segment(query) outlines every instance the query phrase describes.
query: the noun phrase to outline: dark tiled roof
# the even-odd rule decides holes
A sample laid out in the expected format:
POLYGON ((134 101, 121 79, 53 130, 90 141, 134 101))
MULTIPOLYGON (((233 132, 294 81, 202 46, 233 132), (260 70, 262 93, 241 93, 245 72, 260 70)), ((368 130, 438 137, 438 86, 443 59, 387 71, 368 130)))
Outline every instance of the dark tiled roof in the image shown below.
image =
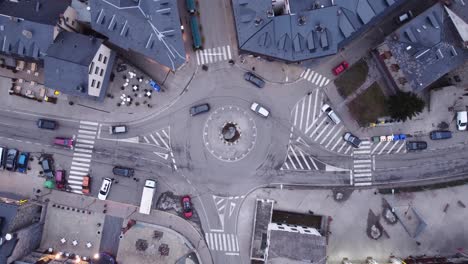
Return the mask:
MULTIPOLYGON (((455 68, 463 64, 468 58, 468 52, 461 47, 461 41, 450 19, 441 4, 436 4, 410 21, 386 38, 385 43, 390 49, 392 54, 413 90, 418 91, 423 89, 441 77, 455 68)), ((464 9, 464 12, 468 12, 468 7, 460 7, 459 8, 464 9)))
POLYGON ((94 30, 106 36, 113 44, 125 49, 137 52, 160 63, 169 67, 174 70, 181 66, 185 61, 185 52, 180 25, 178 9, 176 0, 162 0, 158 1, 148 0, 141 0, 137 1, 129 0, 90 0, 91 16, 91 25, 94 30))
POLYGON ((397 2, 402 3, 402 0, 393 1, 389 0, 335 0, 333 6, 331 1, 320 0, 318 6, 305 4, 299 0, 290 1, 291 13, 275 16, 271 0, 248 1, 242 0, 232 0, 239 46, 241 50, 276 58, 287 61, 300 61, 335 54, 343 41, 356 35, 363 26, 371 24, 375 19, 397 2))
POLYGON ((326 264, 326 237, 307 234, 302 234, 297 232, 293 232, 274 230, 270 230, 270 244, 268 254, 268 259, 272 262, 275 258, 279 258, 298 261, 302 263, 307 262, 321 264, 326 264))
MULTIPOLYGON (((18 206, 14 204, 9 204, 0 202, 0 215, 2 224, 1 225, 0 234, 2 238, 10 231, 10 227, 16 215, 18 210, 18 206)), ((14 249, 16 244, 16 240, 13 240, 6 242, 0 246, 0 263, 6 263, 7 258, 11 255, 14 249)))
POLYGON ((4 15, 11 16, 43 24, 55 25, 59 18, 60 14, 62 14, 71 3, 71 0, 21 0, 16 2, 7 0, 0 0, 0 13, 4 15))
POLYGON ((56 38, 53 44, 48 48, 47 52, 47 56, 56 58, 65 61, 85 66, 88 67, 100 46, 103 42, 103 40, 98 38, 86 36, 81 34, 64 31, 63 30, 56 38))

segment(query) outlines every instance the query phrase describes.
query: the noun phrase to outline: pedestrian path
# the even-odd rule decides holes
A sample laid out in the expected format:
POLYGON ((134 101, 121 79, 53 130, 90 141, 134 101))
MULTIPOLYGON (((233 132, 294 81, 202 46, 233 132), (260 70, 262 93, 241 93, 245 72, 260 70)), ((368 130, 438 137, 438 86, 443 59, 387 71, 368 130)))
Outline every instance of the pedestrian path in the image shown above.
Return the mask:
POLYGON ((320 87, 327 86, 330 81, 331 80, 322 75, 310 69, 306 69, 301 73, 300 77, 305 80, 314 84, 320 87))
POLYGON ((218 62, 227 61, 232 59, 231 49, 230 45, 226 45, 228 46, 224 46, 218 47, 205 49, 196 51, 197 65, 204 65, 218 62))
POLYGON ((342 137, 346 130, 346 129, 342 123, 337 125, 332 122, 327 115, 322 112, 321 109, 323 102, 324 93, 319 89, 314 90, 300 100, 293 109, 292 112, 293 127, 298 130, 306 136, 306 142, 318 144, 327 149, 344 155, 351 155, 351 146, 344 141, 342 137))
POLYGON ((68 183, 70 187, 74 193, 82 194, 82 184, 84 176, 88 175, 90 168, 94 146, 99 124, 97 122, 81 121, 80 122, 78 133, 75 142, 73 155, 72 162, 68 177, 68 183))
POLYGON ((283 165, 279 170, 300 171, 321 170, 325 170, 326 166, 325 164, 317 160, 310 155, 305 152, 297 143, 291 143, 288 148, 287 156, 283 165))
POLYGON ((158 146, 159 147, 167 150, 171 150, 170 143, 170 127, 168 126, 163 128, 141 136, 139 136, 139 142, 158 146))
POLYGON ((358 186, 367 186, 372 185, 372 166, 373 166, 371 154, 371 145, 370 141, 362 141, 360 148, 353 148, 353 169, 351 173, 351 185, 358 186))
POLYGON ((216 232, 208 232, 210 233, 205 233, 205 239, 207 243, 208 247, 211 251, 223 251, 227 253, 237 253, 238 255, 239 249, 239 244, 237 235, 233 234, 220 233, 216 232))
POLYGON ((375 155, 396 154, 402 154, 407 153, 406 144, 406 140, 397 140, 395 141, 381 141, 377 143, 373 143, 372 145, 372 149, 371 154, 375 155))

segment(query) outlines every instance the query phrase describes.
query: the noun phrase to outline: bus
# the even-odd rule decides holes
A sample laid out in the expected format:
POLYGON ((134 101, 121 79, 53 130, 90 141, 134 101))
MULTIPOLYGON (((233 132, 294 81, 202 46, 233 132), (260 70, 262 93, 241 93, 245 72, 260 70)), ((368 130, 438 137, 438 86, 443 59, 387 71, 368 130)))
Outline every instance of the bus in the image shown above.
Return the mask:
POLYGON ((191 16, 190 18, 190 22, 192 34, 193 45, 194 49, 202 49, 201 36, 198 20, 196 16, 191 16))
POLYGON ((156 189, 156 181, 154 180, 148 179, 145 181, 145 185, 143 189, 141 201, 139 211, 139 213, 144 214, 150 214, 152 206, 153 197, 156 189))
POLYGON ((190 14, 194 14, 196 11, 196 7, 195 0, 186 0, 186 5, 187 9, 190 14))

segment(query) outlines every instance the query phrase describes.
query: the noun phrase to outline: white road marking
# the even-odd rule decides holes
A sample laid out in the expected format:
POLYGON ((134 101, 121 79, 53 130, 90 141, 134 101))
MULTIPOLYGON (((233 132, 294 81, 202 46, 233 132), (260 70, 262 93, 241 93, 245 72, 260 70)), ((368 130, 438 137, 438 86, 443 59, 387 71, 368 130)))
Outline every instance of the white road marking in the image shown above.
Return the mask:
POLYGON ((79 135, 80 134, 83 134, 96 135, 97 132, 96 131, 82 130, 78 130, 79 135))
POLYGON ((80 143, 94 144, 96 142, 94 140, 90 140, 80 139, 78 138, 76 141, 80 143))
POLYGON ((88 126, 84 125, 80 125, 79 128, 83 130, 85 129, 86 130, 90 130, 97 131, 98 127, 88 126))
MULTIPOLYGON (((77 152, 92 153, 92 150, 79 148, 76 148, 74 149, 75 153, 77 152)), ((77 146, 82 144, 77 144, 76 147, 79 147, 77 146)), ((86 146, 88 146, 87 144, 86 146)))
POLYGON ((71 166, 71 170, 82 171, 88 172, 89 170, 89 168, 77 167, 71 166))
MULTIPOLYGON (((83 144, 75 144, 75 147, 81 148, 85 148, 92 149, 95 147, 93 145, 83 144)), ((75 151, 78 151, 78 149, 75 149, 75 151)))
POLYGON ((90 164, 77 162, 72 161, 72 166, 89 167, 88 168, 90 167, 90 164))
POLYGON ((79 133, 77 137, 80 138, 91 139, 95 139, 95 136, 86 135, 80 134, 79 133))
POLYGON ((80 121, 80 125, 81 124, 89 125, 98 126, 99 123, 95 122, 85 121, 80 121))

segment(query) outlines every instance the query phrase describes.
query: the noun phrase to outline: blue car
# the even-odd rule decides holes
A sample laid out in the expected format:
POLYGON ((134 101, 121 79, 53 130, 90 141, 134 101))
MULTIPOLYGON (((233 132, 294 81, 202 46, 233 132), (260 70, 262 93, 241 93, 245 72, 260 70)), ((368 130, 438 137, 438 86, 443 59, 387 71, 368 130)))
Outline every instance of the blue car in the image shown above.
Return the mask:
POLYGON ((27 167, 29 159, 29 153, 25 152, 23 152, 18 156, 17 167, 18 172, 22 173, 26 173, 27 169, 27 167))
POLYGON ((161 88, 155 81, 151 80, 150 81, 149 83, 150 85, 155 91, 160 92, 161 88))

